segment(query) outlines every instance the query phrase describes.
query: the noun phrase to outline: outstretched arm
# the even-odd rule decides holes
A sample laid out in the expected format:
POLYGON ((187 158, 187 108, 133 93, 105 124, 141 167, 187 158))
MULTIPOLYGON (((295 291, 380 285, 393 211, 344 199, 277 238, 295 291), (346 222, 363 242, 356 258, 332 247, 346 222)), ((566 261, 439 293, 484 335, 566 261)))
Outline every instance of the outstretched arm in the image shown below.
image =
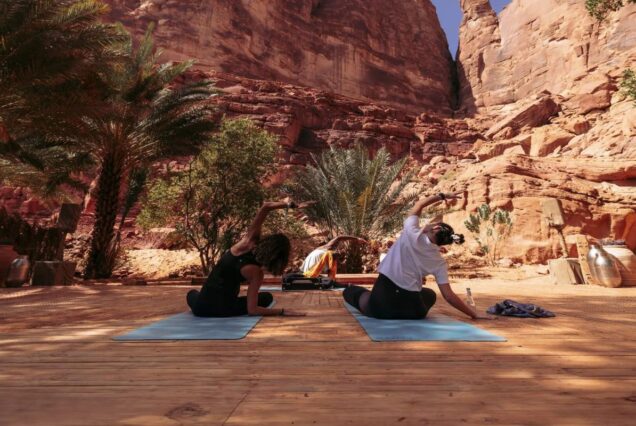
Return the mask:
POLYGON ((361 243, 367 243, 366 239, 355 237, 356 236, 343 235, 345 236, 340 236, 336 237, 324 245, 320 247, 329 250, 335 250, 340 243, 340 242, 345 241, 355 241, 361 243))
POLYGON ((249 227, 245 236, 231 248, 235 254, 239 254, 251 250, 260 237, 263 225, 269 213, 274 210, 286 208, 303 208, 313 203, 307 203, 297 204, 288 197, 282 201, 270 202, 264 202, 257 213, 249 227))
POLYGON ((248 229, 245 239, 252 241, 256 241, 259 239, 262 229, 263 224, 265 221, 269 213, 274 210, 286 208, 291 207, 291 200, 286 199, 282 201, 270 202, 264 202, 258 211, 248 229))
POLYGON ((455 193, 442 193, 419 200, 408 212, 408 216, 420 216, 424 208, 441 201, 443 201, 455 199, 459 199, 460 192, 455 193))
POLYGON ((258 293, 263 281, 263 273, 262 269, 255 265, 247 265, 241 268, 241 274, 248 280, 247 299, 247 313, 251 316, 257 315, 266 316, 275 316, 279 315, 292 316, 304 316, 304 313, 288 309, 262 307, 258 305, 258 293))
POLYGON ((490 317, 477 313, 474 309, 464 303, 455 293, 452 289, 450 284, 441 284, 438 286, 444 298, 451 306, 467 315, 473 319, 490 319, 490 317))

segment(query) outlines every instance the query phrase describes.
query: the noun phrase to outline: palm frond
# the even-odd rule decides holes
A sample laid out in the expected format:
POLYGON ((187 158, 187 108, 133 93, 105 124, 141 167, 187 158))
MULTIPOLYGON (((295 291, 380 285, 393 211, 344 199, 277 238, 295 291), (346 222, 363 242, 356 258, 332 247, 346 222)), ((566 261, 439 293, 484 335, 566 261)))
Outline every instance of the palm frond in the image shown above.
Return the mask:
POLYGON ((299 175, 293 191, 298 198, 304 200, 314 200, 318 202, 307 210, 308 216, 331 235, 346 233, 347 234, 375 237, 394 229, 401 223, 403 213, 406 207, 406 202, 413 200, 413 194, 403 194, 404 187, 409 183, 411 175, 407 174, 403 179, 396 182, 406 163, 404 159, 393 163, 386 149, 380 149, 372 160, 365 148, 359 144, 351 149, 330 149, 317 156, 312 156, 313 164, 307 166, 299 175))

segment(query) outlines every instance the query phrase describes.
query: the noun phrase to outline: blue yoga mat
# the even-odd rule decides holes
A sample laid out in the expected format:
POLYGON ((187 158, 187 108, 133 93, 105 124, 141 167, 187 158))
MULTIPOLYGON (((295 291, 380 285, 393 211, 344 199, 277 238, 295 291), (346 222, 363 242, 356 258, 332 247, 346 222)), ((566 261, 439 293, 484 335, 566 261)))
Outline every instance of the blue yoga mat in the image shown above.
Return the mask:
POLYGON ((195 317, 190 311, 172 316, 122 335, 114 337, 113 340, 122 341, 163 340, 235 340, 244 338, 262 317, 258 316, 242 316, 222 318, 209 318, 195 317))
POLYGON ((441 315, 437 315, 421 320, 383 320, 364 316, 355 308, 345 303, 347 308, 361 325, 373 341, 481 341, 504 342, 506 339, 466 323, 441 315))

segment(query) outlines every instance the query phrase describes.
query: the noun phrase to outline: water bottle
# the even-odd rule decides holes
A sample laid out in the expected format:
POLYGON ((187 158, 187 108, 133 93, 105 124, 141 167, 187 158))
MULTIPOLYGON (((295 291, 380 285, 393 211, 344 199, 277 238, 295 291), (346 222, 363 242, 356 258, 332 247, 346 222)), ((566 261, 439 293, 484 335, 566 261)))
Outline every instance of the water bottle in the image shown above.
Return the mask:
POLYGON ((466 288, 466 301, 467 305, 474 309, 476 308, 476 306, 473 298, 472 293, 470 288, 466 288))

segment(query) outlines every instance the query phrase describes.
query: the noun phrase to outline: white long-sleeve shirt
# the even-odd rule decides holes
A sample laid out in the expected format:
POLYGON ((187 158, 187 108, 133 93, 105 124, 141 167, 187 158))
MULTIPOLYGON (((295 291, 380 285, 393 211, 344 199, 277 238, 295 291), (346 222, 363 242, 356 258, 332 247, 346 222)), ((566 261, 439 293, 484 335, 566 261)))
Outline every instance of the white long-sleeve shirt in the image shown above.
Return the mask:
POLYGON ((430 241, 419 226, 419 216, 412 215, 405 219, 402 233, 380 264, 378 270, 382 274, 386 276, 398 286, 409 291, 421 291, 424 277, 428 275, 433 275, 438 285, 449 284, 447 263, 441 255, 438 246, 430 241))

